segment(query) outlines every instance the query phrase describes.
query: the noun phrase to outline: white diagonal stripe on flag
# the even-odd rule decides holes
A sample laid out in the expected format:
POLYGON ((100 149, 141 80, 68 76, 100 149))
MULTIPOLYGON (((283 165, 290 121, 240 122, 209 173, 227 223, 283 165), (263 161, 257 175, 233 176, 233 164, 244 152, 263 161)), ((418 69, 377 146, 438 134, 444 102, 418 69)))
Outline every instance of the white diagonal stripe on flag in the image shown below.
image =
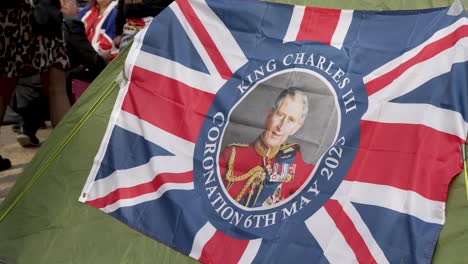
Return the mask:
POLYGON ((163 173, 182 173, 190 171, 194 168, 191 160, 185 160, 172 156, 155 156, 150 159, 148 163, 128 169, 120 170, 116 170, 110 175, 104 178, 96 180, 91 190, 87 195, 87 201, 88 201, 103 197, 120 188, 127 188, 150 182, 163 173))
POLYGON ((260 239, 250 240, 243 254, 238 262, 240 264, 245 264, 252 263, 260 248, 262 241, 261 237, 260 239))
POLYGON ((141 50, 138 55, 138 59, 136 60, 135 65, 142 68, 181 82, 193 88, 213 94, 216 94, 219 89, 223 86, 226 81, 216 76, 212 76, 208 74, 191 69, 179 63, 141 50))
POLYGON ((343 209, 351 220, 359 233, 365 242, 370 252, 378 264, 379 263, 389 263, 384 253, 380 247, 375 240, 369 229, 351 202, 343 200, 338 201, 341 205, 343 209))
POLYGON ((172 153, 177 157, 184 160, 181 162, 185 163, 192 162, 195 144, 191 142, 176 136, 159 128, 144 120, 140 119, 136 116, 121 109, 116 125, 127 130, 143 137, 147 140, 155 144, 172 153))
POLYGON ((158 199, 166 192, 172 190, 193 190, 194 186, 193 181, 189 183, 165 183, 158 188, 156 192, 141 195, 133 198, 127 199, 121 199, 114 203, 100 209, 101 210, 107 213, 110 213, 122 207, 126 207, 131 206, 158 199))
POLYGON ((294 6, 288 28, 283 40, 283 43, 294 41, 296 41, 297 36, 300 29, 300 27, 304 14, 305 10, 305 6, 294 6))
POLYGON ((434 78, 443 74, 450 72, 454 64, 468 61, 468 52, 466 52, 468 45, 468 38, 466 37, 461 39, 452 46, 441 52, 429 59, 412 66, 394 80, 384 88, 369 96, 369 99, 375 100, 375 102, 384 101, 389 101, 408 93, 416 89, 425 83, 434 78))
POLYGON ((217 69, 214 63, 211 59, 202 43, 198 38, 196 34, 182 12, 177 2, 175 2, 169 6, 176 16, 181 24, 198 53, 208 70, 211 75, 218 79, 222 79, 220 74, 217 69))
POLYGON ((413 57, 417 54, 424 48, 430 44, 448 35, 454 31, 461 26, 468 24, 468 18, 464 17, 458 20, 454 23, 447 27, 440 30, 435 33, 431 37, 421 44, 413 49, 406 52, 402 55, 392 60, 380 67, 375 70, 363 78, 365 84, 369 82, 396 68, 413 57))
POLYGON ((200 257, 202 253, 203 248, 209 240, 213 237, 216 232, 216 229, 211 223, 207 222, 197 233, 195 236, 192 247, 191 251, 188 255, 193 258, 198 260, 200 257))
POLYGON ((205 28, 211 37, 217 48, 233 73, 237 71, 241 67, 248 62, 248 61, 243 52, 234 38, 232 34, 229 30, 224 24, 222 20, 212 11, 205 1, 201 0, 197 1, 189 1, 189 3, 192 7, 197 15, 200 19, 205 28))
POLYGON ((386 102, 375 103, 373 100, 369 100, 369 107, 366 113, 363 115, 362 120, 375 121, 375 122, 388 123, 424 125, 445 133, 451 134, 456 136, 463 140, 466 139, 468 128, 468 123, 464 121, 463 117, 460 112, 439 108, 429 104, 413 104, 386 102), (457 123, 453 121, 457 119, 457 123))
POLYGON ((368 205, 378 206, 416 217, 426 222, 442 225, 445 221, 445 203, 428 199, 415 192, 384 185, 351 181, 343 181, 331 199, 342 200, 348 200, 352 202, 368 205))
POLYGON ((347 34, 352 21, 353 15, 353 10, 341 10, 341 12, 339 20, 334 33, 332 37, 330 45, 331 45, 339 49, 341 49, 343 45, 344 41, 345 38, 347 34))
POLYGON ((357 259, 353 251, 338 228, 336 226, 333 220, 323 206, 315 213, 305 221, 306 226, 310 232, 317 241, 322 249, 327 259, 330 263, 358 263, 357 259))
POLYGON ((194 144, 171 134, 154 126, 126 111, 120 110, 120 114, 117 119, 116 126, 120 127, 143 137, 147 140, 171 152, 175 156, 157 156, 150 158, 149 162, 145 164, 128 169, 120 170, 116 170, 110 175, 104 178, 95 181, 92 188, 87 193, 86 201, 88 201, 103 197, 118 189, 131 187, 150 182, 161 173, 181 173, 193 170, 193 158, 194 144))

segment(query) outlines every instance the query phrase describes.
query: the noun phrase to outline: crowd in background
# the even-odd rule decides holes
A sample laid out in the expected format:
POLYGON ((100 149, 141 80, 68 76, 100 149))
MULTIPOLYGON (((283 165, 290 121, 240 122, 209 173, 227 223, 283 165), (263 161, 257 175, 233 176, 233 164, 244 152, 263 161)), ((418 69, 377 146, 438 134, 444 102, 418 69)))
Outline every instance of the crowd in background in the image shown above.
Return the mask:
MULTIPOLYGON (((13 129, 17 132, 17 141, 24 147, 38 147, 41 143, 36 136, 38 129, 45 126, 45 121, 50 120, 53 127, 57 125, 77 98, 99 74, 118 54, 120 50, 130 43, 138 32, 150 23, 153 18, 172 2, 171 0, 8 0, 0 2, 0 33, 4 33, 4 40, 0 42, 0 122, 9 119, 4 117, 8 104, 11 115, 9 122, 14 123, 13 129)), ((12 164, 7 158, 0 156, 0 170, 8 169, 12 164)))

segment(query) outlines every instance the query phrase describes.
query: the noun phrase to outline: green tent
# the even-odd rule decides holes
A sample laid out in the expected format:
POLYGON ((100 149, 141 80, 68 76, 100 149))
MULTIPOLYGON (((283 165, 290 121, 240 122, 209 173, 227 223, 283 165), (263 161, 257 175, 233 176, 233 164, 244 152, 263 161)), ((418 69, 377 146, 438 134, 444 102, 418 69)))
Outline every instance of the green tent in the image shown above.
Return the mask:
MULTIPOLYGON (((195 263, 196 261, 142 234, 98 210, 77 201, 88 175, 106 128, 119 88, 115 80, 121 71, 128 50, 123 52, 110 64, 73 107, 62 122, 53 132, 26 169, 0 207, 0 264, 4 259, 17 264, 28 263, 157 263, 195 263)), ((468 205, 466 194, 464 176, 459 174, 451 185, 448 199, 446 223, 441 233, 433 259, 434 263, 465 263, 468 258, 468 205)), ((444 0, 385 1, 367 0, 350 0, 346 1, 326 0, 286 0, 280 2, 330 8, 372 10, 418 9, 448 6, 452 2, 444 0)), ((468 7, 468 0, 464 0, 464 5, 468 7)))

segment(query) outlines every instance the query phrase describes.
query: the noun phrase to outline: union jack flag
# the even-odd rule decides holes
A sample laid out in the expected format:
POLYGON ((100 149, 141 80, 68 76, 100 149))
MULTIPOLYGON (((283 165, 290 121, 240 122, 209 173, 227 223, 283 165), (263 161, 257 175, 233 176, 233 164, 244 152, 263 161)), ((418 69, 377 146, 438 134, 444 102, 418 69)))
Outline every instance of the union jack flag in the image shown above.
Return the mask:
MULTIPOLYGON (((468 21, 464 12, 459 15, 447 15, 448 8, 406 11, 362 11, 326 9, 263 2, 220 0, 176 0, 137 36, 126 61, 124 72, 128 79, 122 86, 114 107, 109 124, 80 200, 109 214, 132 227, 201 262, 212 263, 430 263, 440 230, 445 221, 445 204, 450 180, 463 169, 463 159, 460 147, 466 140, 468 128, 468 21), (217 184, 219 199, 210 197, 216 188, 205 185, 210 181, 221 182, 219 176, 204 175, 200 165, 206 152, 206 134, 218 108, 228 113, 244 95, 238 85, 253 68, 274 58, 281 62, 285 54, 300 54, 310 50, 333 58, 344 72, 326 77, 332 82, 340 76, 361 81, 353 82, 354 100, 362 113, 356 121, 344 123, 340 133, 347 138, 341 142, 344 152, 341 165, 342 177, 323 179, 319 172, 325 165, 325 158, 320 160, 301 194, 314 187, 320 178, 320 195, 314 200, 298 194, 276 212, 274 208, 265 211, 238 207, 217 184)), ((349 101, 349 91, 336 90, 342 109, 349 101)), ((320 59, 315 68, 324 75, 334 66, 319 70, 320 59)), ((220 153, 218 140, 213 147, 215 154, 220 153)), ((297 64, 289 67, 300 69, 307 66, 297 64)))
POLYGON ((110 59, 113 59, 118 53, 118 49, 115 45, 113 40, 115 36, 115 22, 117 15, 117 2, 112 0, 102 14, 101 14, 95 3, 89 4, 82 9, 78 15, 78 17, 83 23, 85 27, 85 32, 88 40, 96 51, 102 56, 107 58, 110 54, 110 59))

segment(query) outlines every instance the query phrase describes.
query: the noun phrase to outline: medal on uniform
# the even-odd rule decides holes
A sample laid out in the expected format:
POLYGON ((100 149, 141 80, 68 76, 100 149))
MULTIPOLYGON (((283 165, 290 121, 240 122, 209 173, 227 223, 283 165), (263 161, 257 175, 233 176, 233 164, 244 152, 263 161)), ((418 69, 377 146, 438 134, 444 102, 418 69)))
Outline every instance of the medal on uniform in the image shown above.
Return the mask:
POLYGON ((295 172, 296 164, 282 163, 276 163, 275 162, 273 171, 269 176, 269 181, 272 182, 288 182, 292 180, 295 172))

